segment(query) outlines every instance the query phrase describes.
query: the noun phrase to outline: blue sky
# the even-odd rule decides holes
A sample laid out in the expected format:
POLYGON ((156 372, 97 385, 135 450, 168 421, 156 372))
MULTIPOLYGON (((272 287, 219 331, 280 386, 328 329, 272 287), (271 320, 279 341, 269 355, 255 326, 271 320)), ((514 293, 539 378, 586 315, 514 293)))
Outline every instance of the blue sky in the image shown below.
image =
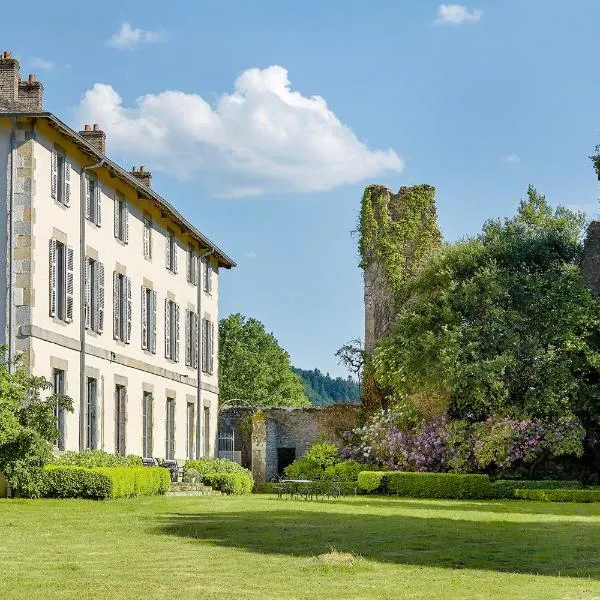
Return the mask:
POLYGON ((25 12, 15 2, 5 5, 0 26, 0 46, 20 59, 24 73, 34 72, 45 85, 45 107, 78 129, 86 122, 98 122, 108 131, 107 154, 127 167, 143 164, 154 173, 153 187, 239 262, 238 268, 221 276, 221 314, 239 312, 259 318, 289 352, 294 365, 345 375, 333 355, 338 346, 363 332, 362 283, 353 236, 362 190, 367 183, 382 183, 392 188, 425 182, 436 186, 440 225, 448 241, 478 232, 485 218, 511 215, 531 182, 553 202, 575 206, 598 216, 598 185, 587 157, 600 140, 597 110, 600 86, 596 56, 600 9, 598 1, 508 0, 451 5, 427 0, 319 2, 135 2, 69 3, 30 2, 25 12))

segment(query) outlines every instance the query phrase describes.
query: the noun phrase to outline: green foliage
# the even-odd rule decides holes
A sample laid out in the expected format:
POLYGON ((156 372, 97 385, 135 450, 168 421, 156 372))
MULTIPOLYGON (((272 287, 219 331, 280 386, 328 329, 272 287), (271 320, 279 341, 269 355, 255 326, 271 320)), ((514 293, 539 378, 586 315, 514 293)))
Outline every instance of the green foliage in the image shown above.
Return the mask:
POLYGON ((52 457, 52 443, 58 436, 55 414, 58 406, 64 411, 72 411, 72 400, 66 396, 53 394, 46 398, 41 397, 50 390, 51 385, 45 378, 30 375, 22 366, 21 359, 17 356, 11 365, 8 360, 6 346, 0 346, 0 470, 19 494, 35 497, 41 494, 42 478, 41 469, 52 457))
POLYGON ((183 481, 187 483, 195 483, 201 481, 201 476, 200 472, 193 468, 189 468, 184 471, 183 481))
POLYGON ((375 492, 384 493, 385 489, 385 478, 388 472, 382 471, 361 471, 358 476, 358 487, 363 491, 368 493, 375 492))
POLYGON ((598 330, 600 326, 600 302, 585 288, 580 271, 584 217, 561 207, 553 211, 544 198, 531 187, 515 218, 486 222, 481 236, 448 246, 424 269, 411 285, 411 301, 399 309, 392 333, 379 344, 372 362, 377 385, 410 398, 419 395, 444 400, 452 417, 475 421, 498 415, 524 419, 551 420, 565 414, 574 414, 583 420, 594 419, 600 405, 600 362, 598 330))
POLYGON ((284 469, 284 473, 287 478, 294 479, 311 479, 315 480, 328 479, 332 480, 339 477, 345 480, 349 480, 350 475, 356 467, 344 463, 338 448, 334 444, 327 442, 316 442, 308 449, 304 455, 289 465, 284 469))
POLYGON ((515 490, 536 489, 561 489, 582 488, 582 483, 578 481, 556 480, 497 480, 492 484, 495 492, 494 497, 499 498, 515 498, 515 490))
POLYGON ((211 457, 202 458, 186 461, 184 468, 184 474, 193 471, 201 476, 202 476, 208 473, 245 473, 247 470, 235 462, 228 459, 211 457))
POLYGON ((239 495, 251 493, 254 484, 252 476, 250 472, 246 470, 244 473, 236 472, 209 473, 202 476, 202 482, 216 490, 229 495, 239 495))
POLYGON ((339 450, 333 443, 327 442, 316 442, 304 453, 304 458, 310 461, 323 470, 340 462, 341 458, 339 450))
POLYGON ((327 374, 321 373, 319 369, 305 370, 293 367, 292 370, 300 377, 306 395, 312 405, 319 406, 325 406, 340 403, 359 403, 360 391, 359 384, 351 378, 344 379, 340 377, 334 379, 327 374))
POLYGON ((365 465, 353 460, 345 460, 343 461, 325 468, 323 476, 323 479, 330 481, 343 482, 354 482, 358 480, 359 473, 364 470, 365 465))
POLYGON ((116 454, 111 454, 104 451, 96 450, 88 450, 81 452, 69 451, 62 455, 53 459, 52 463, 56 465, 67 465, 87 467, 115 467, 138 466, 143 466, 141 458, 134 455, 123 456, 116 454))
POLYGON ((594 154, 589 157, 592 162, 594 169, 599 180, 600 180, 600 145, 596 145, 595 150, 595 154, 594 154))
POLYGON ((515 497, 520 499, 537 501, 558 502, 568 502, 591 503, 600 502, 600 488, 593 488, 591 489, 516 489, 514 493, 515 497))
POLYGON ((305 457, 300 457, 292 463, 284 468, 284 473, 287 479, 306 479, 317 480, 323 478, 324 474, 324 469, 305 457))
POLYGON ((47 497, 63 498, 107 499, 112 498, 145 496, 166 493, 170 486, 170 475, 168 470, 160 467, 95 467, 91 468, 71 465, 48 465, 43 471, 43 495, 47 497))
POLYGON ((309 402, 305 394, 299 377, 292 371, 288 353, 280 347, 272 333, 267 333, 263 324, 255 319, 245 317, 239 314, 234 314, 219 322, 219 352, 220 402, 221 406, 240 404, 256 407, 291 406, 308 406, 309 402))
POLYGON ((408 472, 388 472, 385 477, 386 490, 389 494, 419 498, 443 498, 458 499, 462 498, 479 499, 494 497, 494 492, 488 475, 469 474, 408 472))

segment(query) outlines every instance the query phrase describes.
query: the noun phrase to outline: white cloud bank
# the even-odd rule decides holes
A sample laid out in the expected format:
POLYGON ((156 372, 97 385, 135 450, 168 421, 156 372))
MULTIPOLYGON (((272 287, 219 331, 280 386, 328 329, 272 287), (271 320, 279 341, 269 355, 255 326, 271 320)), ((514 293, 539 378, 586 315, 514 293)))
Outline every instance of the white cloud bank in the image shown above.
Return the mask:
POLYGON ((521 159, 520 158, 516 153, 511 153, 504 157, 503 156, 503 160, 508 163, 514 164, 519 163, 521 159))
POLYGON ((148 44, 161 42, 165 40, 165 34, 161 32, 140 29, 132 27, 129 23, 125 22, 122 25, 120 30, 108 39, 105 43, 107 46, 119 49, 131 48, 139 44, 148 44))
POLYGON ((145 164, 154 169, 169 171, 183 178, 200 173, 217 187, 218 195, 241 196, 259 195, 269 191, 276 192, 325 190, 375 177, 390 171, 400 172, 405 164, 393 149, 371 150, 345 125, 340 121, 321 96, 306 97, 291 88, 286 69, 278 65, 263 69, 253 68, 244 72, 236 79, 233 93, 221 95, 212 106, 199 95, 175 91, 144 95, 131 107, 125 107, 120 96, 109 84, 97 83, 85 93, 75 113, 80 123, 99 123, 107 133, 108 148, 135 164, 145 164))
POLYGON ((479 21, 483 13, 482 9, 475 9, 469 10, 466 6, 455 4, 441 4, 438 8, 437 18, 435 23, 440 24, 450 24, 459 25, 463 23, 479 21))
POLYGON ((30 67, 43 70, 51 70, 55 68, 55 64, 53 62, 46 60, 42 58, 37 57, 32 59, 31 58, 30 67))

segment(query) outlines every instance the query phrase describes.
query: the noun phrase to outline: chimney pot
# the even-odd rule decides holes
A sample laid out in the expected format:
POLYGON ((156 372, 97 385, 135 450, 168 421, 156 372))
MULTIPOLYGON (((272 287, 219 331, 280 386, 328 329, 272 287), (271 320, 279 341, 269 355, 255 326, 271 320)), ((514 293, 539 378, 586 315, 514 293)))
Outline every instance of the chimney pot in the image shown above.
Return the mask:
POLYGON ((92 124, 84 124, 84 130, 78 133, 100 152, 104 155, 106 152, 106 137, 105 132, 101 130, 98 124, 90 125, 92 124))
POLYGON ((35 79, 35 74, 29 74, 28 79, 29 82, 35 82, 36 78, 35 79))
POLYGON ((91 131, 92 129, 91 130, 91 125, 87 124, 85 124, 84 129, 86 131, 91 131))
POLYGON ((150 172, 146 170, 144 166, 137 167, 133 166, 130 174, 132 175, 142 183, 148 187, 151 187, 151 182, 152 176, 150 172))
POLYGON ((10 59, 11 57, 11 52, 9 51, 5 51, 4 54, 4 58, 6 59, 10 59))
POLYGON ((100 130, 99 125, 100 124, 94 124, 93 126, 93 130, 96 131, 100 130))

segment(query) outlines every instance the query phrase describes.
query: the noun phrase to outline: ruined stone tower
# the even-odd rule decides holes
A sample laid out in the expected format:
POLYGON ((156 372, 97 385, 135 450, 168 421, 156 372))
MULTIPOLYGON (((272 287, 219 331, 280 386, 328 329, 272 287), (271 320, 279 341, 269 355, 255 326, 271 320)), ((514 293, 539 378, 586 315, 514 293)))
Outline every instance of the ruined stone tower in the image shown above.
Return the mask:
POLYGON ((399 304, 403 303, 407 284, 421 269, 441 244, 442 238, 437 222, 434 187, 427 184, 401 188, 396 195, 387 188, 379 185, 371 185, 366 188, 363 196, 359 226, 361 263, 364 273, 365 333, 365 351, 371 354, 377 341, 388 334, 399 304))

